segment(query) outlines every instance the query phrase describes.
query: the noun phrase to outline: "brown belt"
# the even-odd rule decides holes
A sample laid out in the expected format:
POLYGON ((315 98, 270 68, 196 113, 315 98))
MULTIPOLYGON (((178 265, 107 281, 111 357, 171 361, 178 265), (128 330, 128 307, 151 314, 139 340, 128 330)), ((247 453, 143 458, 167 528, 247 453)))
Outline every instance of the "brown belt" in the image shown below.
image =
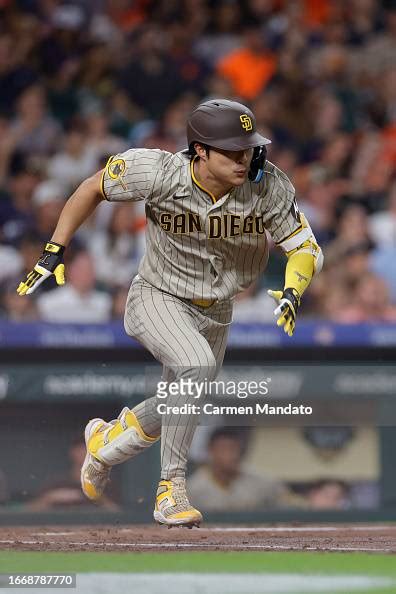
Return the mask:
POLYGON ((208 308, 212 306, 216 301, 215 299, 208 300, 202 299, 192 299, 191 302, 194 305, 204 308, 208 308))

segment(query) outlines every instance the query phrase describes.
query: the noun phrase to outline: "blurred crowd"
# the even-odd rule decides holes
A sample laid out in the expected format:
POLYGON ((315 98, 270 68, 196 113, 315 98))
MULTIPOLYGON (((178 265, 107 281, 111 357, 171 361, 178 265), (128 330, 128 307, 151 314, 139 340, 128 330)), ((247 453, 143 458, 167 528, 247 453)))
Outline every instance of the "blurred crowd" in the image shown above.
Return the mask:
MULTIPOLYGON (((396 2, 391 0, 146 0, 81 0, 73 3, 54 0, 2 0, 0 7, 0 305, 2 318, 30 320, 103 322, 121 317, 129 284, 144 250, 144 204, 102 204, 89 222, 79 231, 66 256, 67 283, 63 288, 47 282, 32 299, 21 299, 14 291, 20 279, 32 268, 51 235, 65 200, 83 179, 104 166, 108 156, 133 146, 177 151, 186 148, 185 121, 188 114, 200 100, 215 96, 235 98, 250 105, 256 115, 260 130, 272 140, 268 158, 286 172, 295 185, 300 209, 306 214, 325 253, 325 267, 303 302, 302 315, 346 323, 396 320, 396 2)), ((273 320, 272 307, 266 297, 266 287, 283 285, 284 257, 273 248, 269 269, 260 281, 239 298, 235 310, 235 320, 273 320)))

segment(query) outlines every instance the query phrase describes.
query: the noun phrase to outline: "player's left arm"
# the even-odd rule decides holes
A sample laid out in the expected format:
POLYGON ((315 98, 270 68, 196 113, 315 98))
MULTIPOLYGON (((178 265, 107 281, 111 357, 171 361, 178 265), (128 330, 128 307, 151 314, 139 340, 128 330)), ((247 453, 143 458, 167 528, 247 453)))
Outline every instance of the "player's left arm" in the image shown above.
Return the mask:
POLYGON ((276 244, 283 250, 287 257, 284 286, 283 290, 269 290, 268 294, 276 301, 277 306, 274 313, 277 318, 277 325, 283 328, 288 335, 292 336, 295 328, 297 312, 304 292, 310 284, 313 277, 319 273, 323 264, 323 253, 304 214, 299 211, 295 197, 294 188, 287 176, 274 166, 275 175, 271 177, 269 189, 272 199, 265 214, 265 224, 276 244))

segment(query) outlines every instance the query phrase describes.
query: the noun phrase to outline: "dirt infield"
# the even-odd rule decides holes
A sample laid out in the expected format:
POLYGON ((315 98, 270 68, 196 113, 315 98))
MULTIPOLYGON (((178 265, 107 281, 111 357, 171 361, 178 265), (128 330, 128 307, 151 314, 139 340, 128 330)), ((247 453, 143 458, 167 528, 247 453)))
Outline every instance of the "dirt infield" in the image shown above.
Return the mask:
POLYGON ((219 526, 205 526, 199 529, 172 528, 150 525, 140 525, 120 527, 110 526, 95 527, 89 526, 64 527, 52 526, 22 527, 0 527, 0 550, 76 551, 135 551, 218 550, 241 551, 247 550, 268 551, 308 551, 351 552, 355 551, 396 554, 396 526, 378 525, 355 525, 291 526, 257 526, 253 527, 219 526))

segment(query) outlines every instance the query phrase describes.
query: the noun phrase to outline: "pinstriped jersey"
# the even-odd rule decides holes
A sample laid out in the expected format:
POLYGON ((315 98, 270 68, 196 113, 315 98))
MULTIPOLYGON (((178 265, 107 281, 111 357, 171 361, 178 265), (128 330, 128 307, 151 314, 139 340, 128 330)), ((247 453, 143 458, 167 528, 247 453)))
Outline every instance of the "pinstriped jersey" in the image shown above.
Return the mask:
POLYGON ((302 227, 295 199, 294 188, 285 174, 270 162, 266 163, 262 182, 256 185, 248 181, 217 200, 200 185, 194 174, 194 161, 184 151, 175 154, 155 149, 131 149, 109 159, 102 176, 102 190, 105 198, 110 201, 128 201, 145 200, 147 221, 146 238, 146 252, 139 266, 140 276, 159 289, 184 299, 215 299, 221 301, 233 298, 236 294, 250 285, 265 269, 268 258, 267 230, 275 241, 279 243, 297 232, 302 227))

